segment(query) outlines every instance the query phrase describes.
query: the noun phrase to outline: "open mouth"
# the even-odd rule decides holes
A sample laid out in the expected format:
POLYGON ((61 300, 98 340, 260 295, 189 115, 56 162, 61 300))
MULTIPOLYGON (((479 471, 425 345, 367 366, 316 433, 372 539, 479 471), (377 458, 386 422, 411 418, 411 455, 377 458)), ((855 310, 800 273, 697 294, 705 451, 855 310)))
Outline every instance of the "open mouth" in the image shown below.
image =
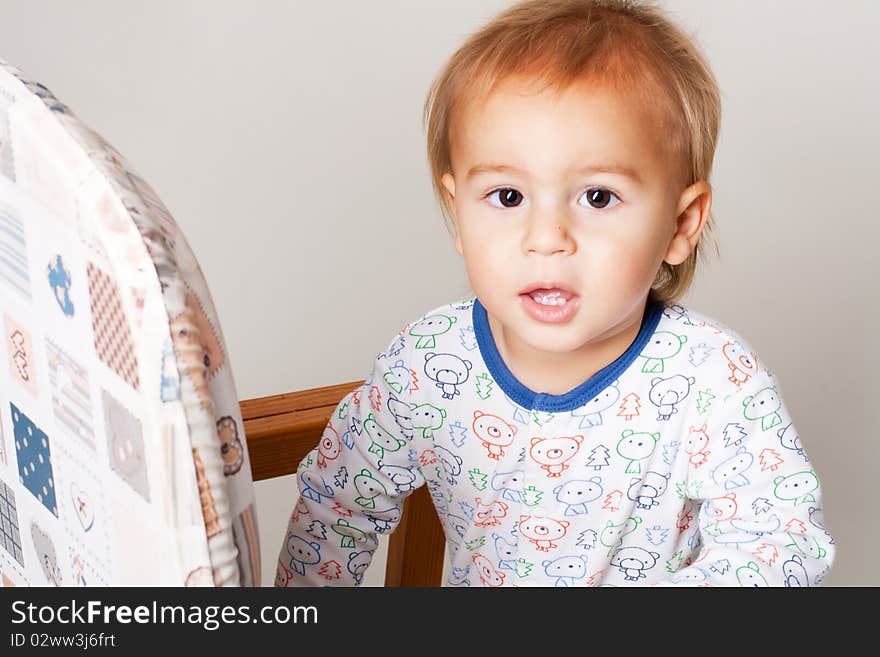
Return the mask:
POLYGON ((529 286, 520 293, 526 310, 535 320, 552 323, 563 322, 570 318, 578 306, 579 297, 569 288, 563 284, 555 282, 538 282, 529 286))

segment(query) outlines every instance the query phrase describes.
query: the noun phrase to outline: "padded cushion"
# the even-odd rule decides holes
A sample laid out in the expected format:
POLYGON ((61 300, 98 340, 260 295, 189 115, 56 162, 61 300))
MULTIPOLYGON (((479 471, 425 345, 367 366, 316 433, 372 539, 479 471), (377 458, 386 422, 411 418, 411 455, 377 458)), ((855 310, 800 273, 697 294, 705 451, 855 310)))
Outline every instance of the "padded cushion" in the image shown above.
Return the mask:
POLYGON ((22 72, 0 60, 0 579, 4 585, 259 585, 259 552, 250 465, 230 360, 205 279, 178 226, 156 194, 115 149, 77 119, 46 87, 26 79, 22 72))

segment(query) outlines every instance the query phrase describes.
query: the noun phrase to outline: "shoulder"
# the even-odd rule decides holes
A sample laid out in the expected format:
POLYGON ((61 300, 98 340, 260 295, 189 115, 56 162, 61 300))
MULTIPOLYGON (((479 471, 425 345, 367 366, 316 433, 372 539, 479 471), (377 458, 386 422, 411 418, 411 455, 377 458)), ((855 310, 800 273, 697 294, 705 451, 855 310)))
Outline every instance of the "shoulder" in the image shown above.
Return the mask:
POLYGON ((386 357, 397 356, 405 359, 415 345, 434 340, 443 334, 462 329, 472 330, 472 313, 475 296, 468 296, 426 310, 418 316, 410 319, 388 343, 385 350, 378 355, 386 357))
POLYGON ((755 353, 751 343, 739 332, 715 317, 690 307, 679 304, 667 304, 662 307, 661 317, 655 331, 666 331, 685 337, 687 346, 694 347, 702 344, 708 347, 733 349, 748 353, 755 353))

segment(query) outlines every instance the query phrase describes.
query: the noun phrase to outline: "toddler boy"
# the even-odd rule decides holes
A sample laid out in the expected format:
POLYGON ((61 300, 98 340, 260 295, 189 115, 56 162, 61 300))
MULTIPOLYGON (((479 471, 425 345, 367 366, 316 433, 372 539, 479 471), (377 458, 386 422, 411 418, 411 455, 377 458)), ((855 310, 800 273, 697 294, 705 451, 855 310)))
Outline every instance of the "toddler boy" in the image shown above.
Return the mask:
POLYGON ((298 467, 299 492, 278 562, 277 585, 357 585, 371 560, 379 534, 394 531, 406 495, 427 484, 445 532, 451 569, 448 584, 476 586, 576 586, 649 585, 816 586, 832 565, 835 541, 822 525, 820 483, 781 396, 779 383, 749 344, 730 328, 677 302, 693 280, 698 252, 712 227, 710 174, 720 119, 720 95, 714 77, 690 38, 647 3, 591 0, 529 0, 507 9, 465 42, 437 78, 425 105, 432 179, 475 294, 434 309, 405 326, 376 358, 367 382, 340 401, 319 444, 298 467))

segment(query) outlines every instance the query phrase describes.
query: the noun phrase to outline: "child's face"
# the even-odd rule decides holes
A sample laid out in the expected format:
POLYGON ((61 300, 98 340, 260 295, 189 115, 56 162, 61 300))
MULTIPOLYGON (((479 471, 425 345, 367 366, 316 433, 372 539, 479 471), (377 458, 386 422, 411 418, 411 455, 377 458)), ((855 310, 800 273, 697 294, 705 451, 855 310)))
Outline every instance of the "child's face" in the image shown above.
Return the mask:
POLYGON ((613 94, 581 83, 566 90, 557 100, 549 90, 536 94, 516 79, 507 81, 482 104, 463 108, 452 147, 453 174, 443 175, 442 183, 453 198, 457 252, 463 256, 473 290, 491 317, 527 345, 543 351, 569 352, 634 326, 663 259, 675 265, 685 260, 695 244, 710 207, 711 190, 704 181, 684 190, 674 184, 675 173, 650 116, 613 94), (563 307, 547 306, 549 311, 567 310, 562 321, 550 322, 532 312, 536 305, 525 291, 542 281, 563 283, 574 295, 563 307), (632 170, 636 179, 619 172, 591 171, 587 168, 616 166, 632 170), (472 171, 478 165, 510 167, 502 171, 472 171))

